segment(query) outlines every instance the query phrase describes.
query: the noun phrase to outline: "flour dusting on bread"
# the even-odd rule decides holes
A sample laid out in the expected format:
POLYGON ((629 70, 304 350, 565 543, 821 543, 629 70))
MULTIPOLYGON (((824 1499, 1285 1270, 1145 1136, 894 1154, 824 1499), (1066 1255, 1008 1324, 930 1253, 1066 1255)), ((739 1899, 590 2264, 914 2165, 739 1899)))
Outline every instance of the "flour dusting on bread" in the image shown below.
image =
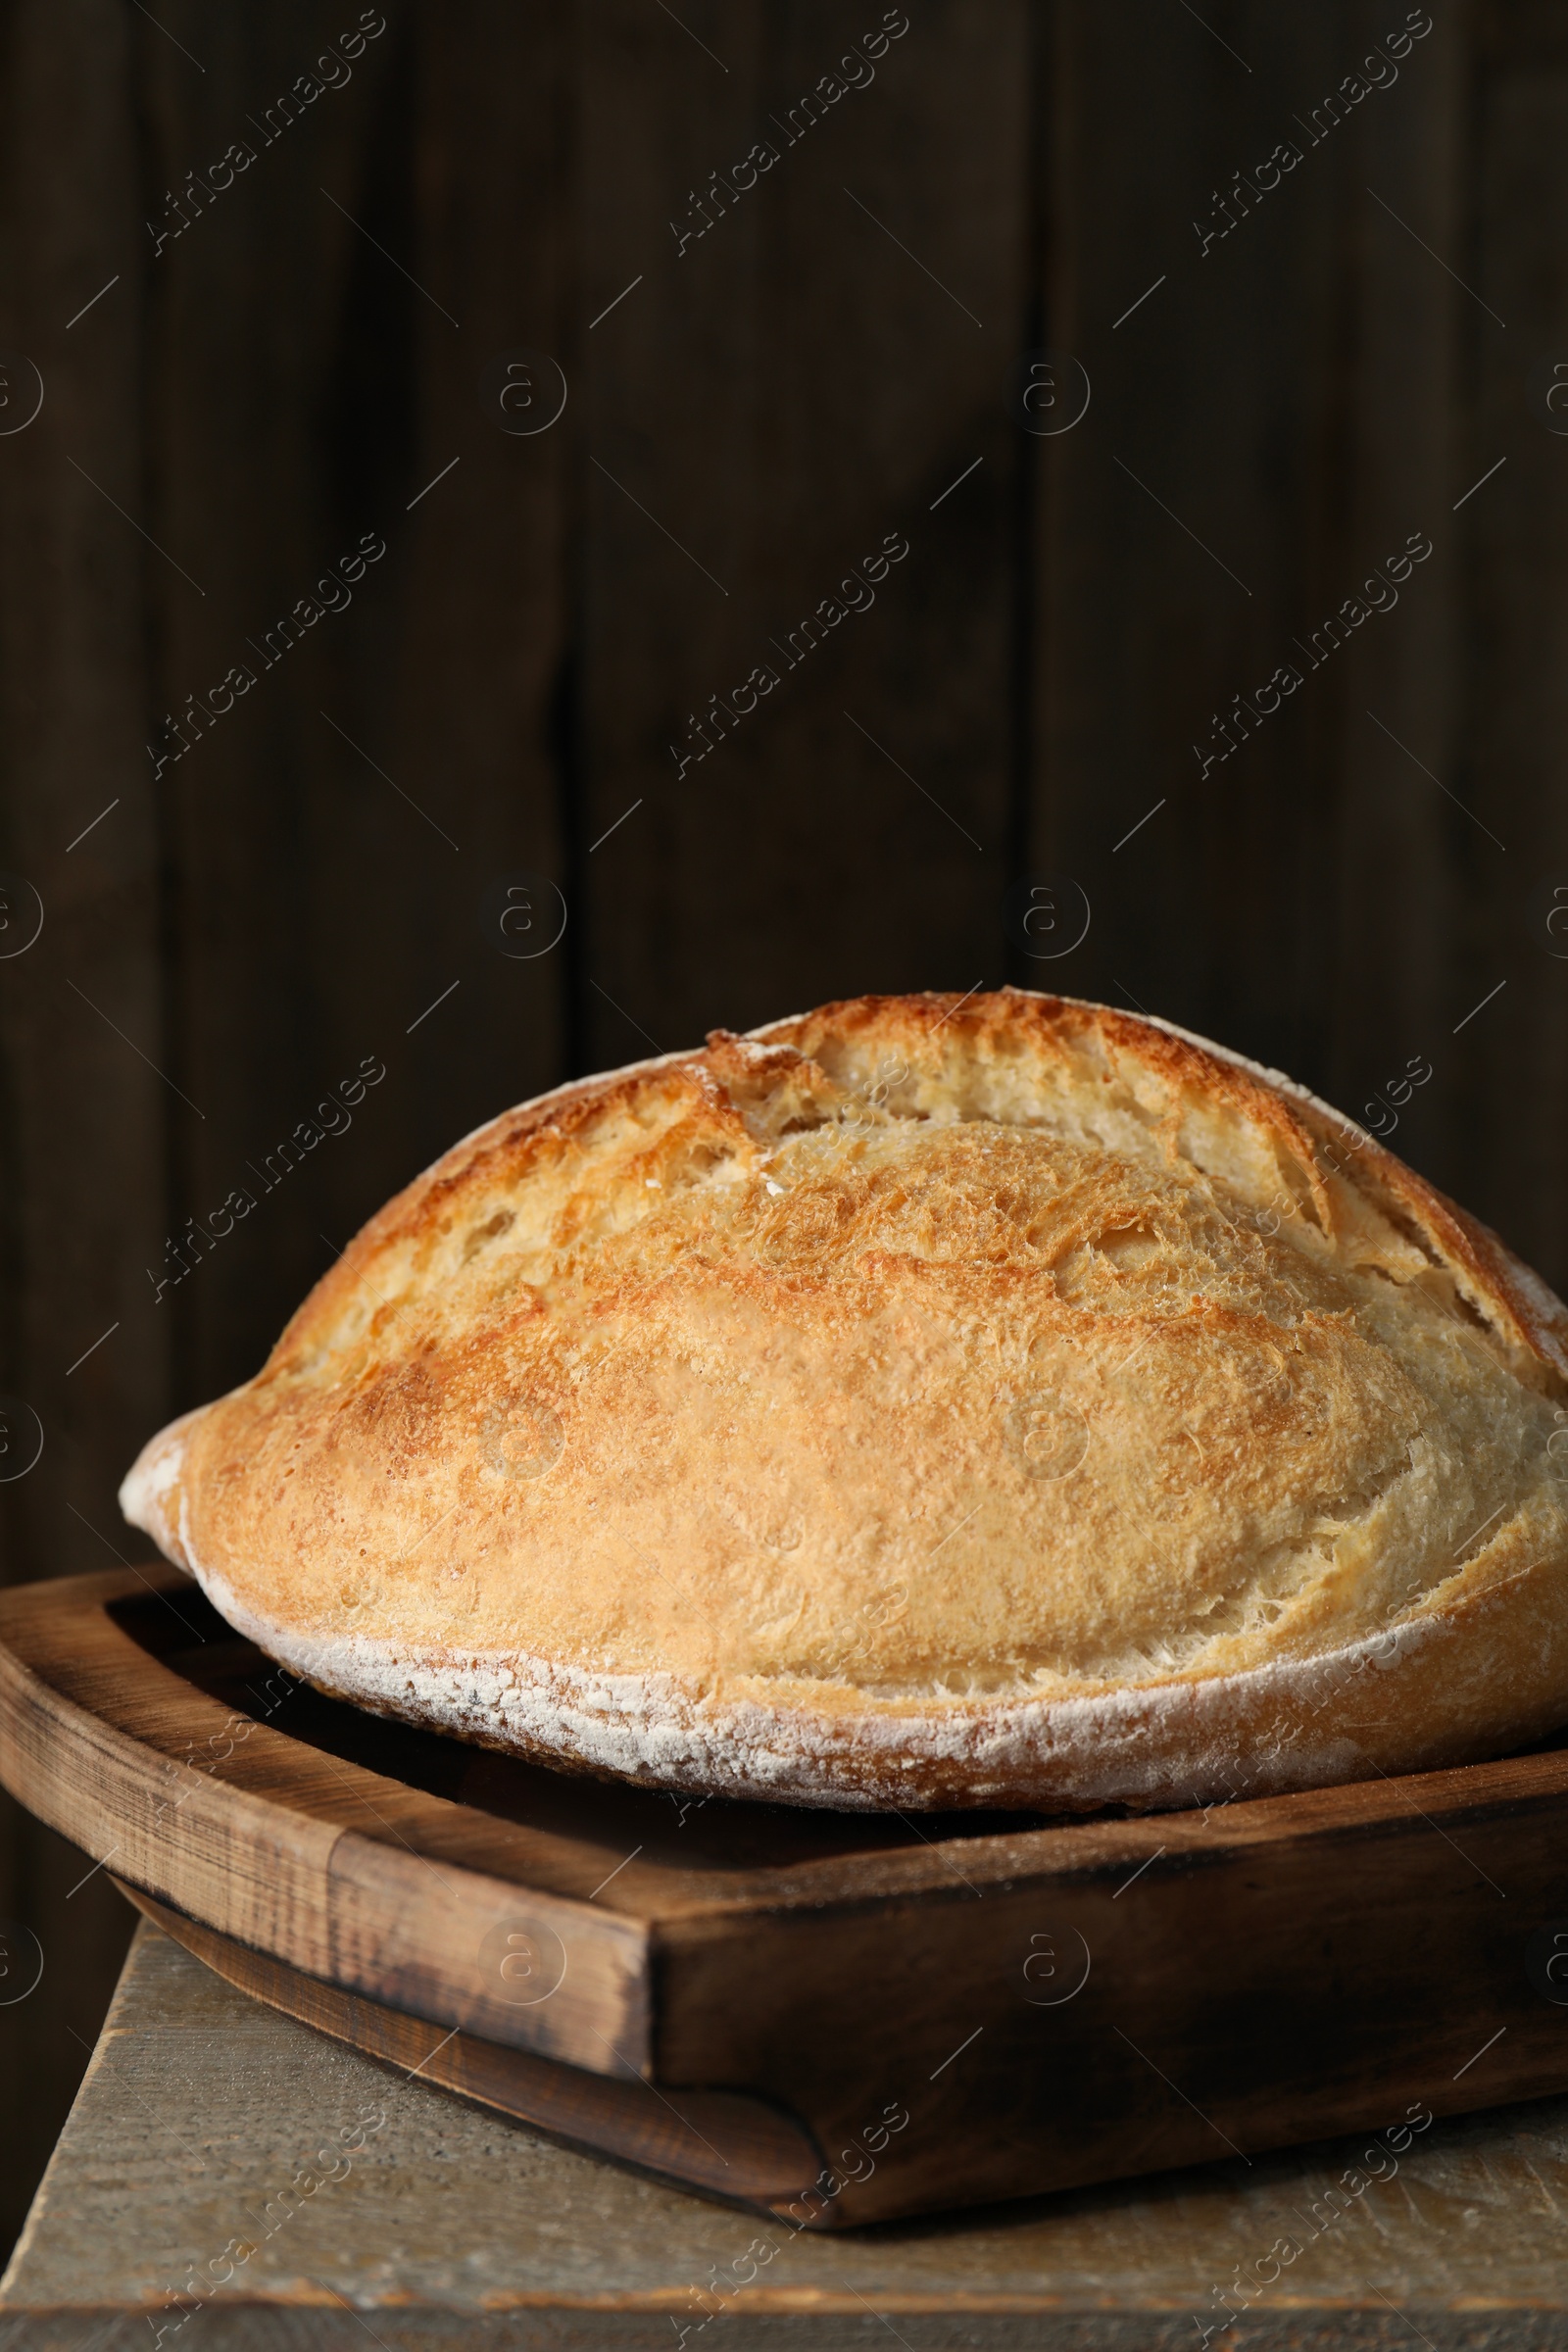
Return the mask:
POLYGON ((229 1621, 313 1683, 372 1708, 578 1770, 775 1801, 849 1806, 1168 1804, 1467 1759, 1539 1736, 1568 1716, 1568 1310, 1502 1245, 1350 1122, 1284 1079, 1168 1026, 1076 1001, 1004 992, 854 1001, 560 1090, 476 1131, 380 1211, 305 1301, 258 1378, 152 1440, 122 1492, 126 1515, 196 1575, 229 1621))

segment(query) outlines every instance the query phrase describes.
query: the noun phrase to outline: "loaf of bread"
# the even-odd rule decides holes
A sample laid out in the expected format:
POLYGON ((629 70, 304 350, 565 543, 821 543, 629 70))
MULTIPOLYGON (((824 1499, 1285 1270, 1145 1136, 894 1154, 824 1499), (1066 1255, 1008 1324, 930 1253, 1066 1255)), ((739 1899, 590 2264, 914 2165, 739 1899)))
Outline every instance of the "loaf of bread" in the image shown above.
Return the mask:
POLYGON ((809 1805, 873 1808, 1169 1806, 1476 1759, 1539 1738, 1568 1716, 1568 1309, 1497 1241, 1353 1124, 1283 1078, 1164 1024, 1076 1001, 1005 991, 858 1000, 571 1086, 506 1113, 463 1142, 374 1217, 302 1305, 257 1378, 154 1438, 123 1485, 125 1515, 197 1577, 223 1617, 297 1674, 366 1707, 560 1766, 666 1788, 809 1805))

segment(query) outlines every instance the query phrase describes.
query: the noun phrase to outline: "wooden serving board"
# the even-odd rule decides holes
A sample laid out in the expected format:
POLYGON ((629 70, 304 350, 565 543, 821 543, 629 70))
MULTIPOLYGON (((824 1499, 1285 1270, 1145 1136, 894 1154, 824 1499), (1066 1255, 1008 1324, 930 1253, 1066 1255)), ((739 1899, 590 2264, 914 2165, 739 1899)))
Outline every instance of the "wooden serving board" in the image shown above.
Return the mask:
POLYGON ((1038 2192, 1210 2159, 1568 2089, 1568 1750, 1552 1748, 1470 1768, 1143 1818, 844 1815, 692 1799, 568 1777, 379 1720, 301 1686, 229 1630, 187 1578, 163 1564, 0 1593, 0 1780, 223 1975, 324 2031, 568 2139, 700 2189, 822 2229, 1038 2192))

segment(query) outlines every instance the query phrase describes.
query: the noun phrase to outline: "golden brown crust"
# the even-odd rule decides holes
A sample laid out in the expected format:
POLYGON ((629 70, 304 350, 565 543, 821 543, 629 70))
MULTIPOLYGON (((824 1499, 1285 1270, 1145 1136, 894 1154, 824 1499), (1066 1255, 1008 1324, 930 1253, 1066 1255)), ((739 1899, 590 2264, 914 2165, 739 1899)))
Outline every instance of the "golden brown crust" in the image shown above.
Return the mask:
POLYGON ((296 1313, 259 1378, 153 1442, 126 1485, 126 1507, 265 1647, 362 1702, 586 1769, 809 1803, 1162 1803, 1214 1790, 1226 1776, 1278 1787, 1506 1746, 1568 1714, 1563 1495, 1568 1312, 1501 1244, 1349 1121, 1289 1082, 1168 1026, 1078 1001, 1004 992, 854 1000, 561 1090, 478 1129, 375 1216, 296 1313))

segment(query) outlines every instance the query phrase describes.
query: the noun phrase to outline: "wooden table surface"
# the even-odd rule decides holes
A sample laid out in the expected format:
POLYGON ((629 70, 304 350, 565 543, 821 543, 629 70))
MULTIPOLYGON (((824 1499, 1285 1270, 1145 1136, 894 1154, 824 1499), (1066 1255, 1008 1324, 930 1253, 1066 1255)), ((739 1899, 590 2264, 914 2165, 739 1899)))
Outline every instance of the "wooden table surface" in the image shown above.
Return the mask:
POLYGON ((1018 2205, 832 2236, 803 2235, 560 2148, 321 2037, 239 1994, 154 1929, 141 1927, 83 2088, 0 2291, 0 2352, 223 2347, 613 2345, 704 2352, 727 2344, 1015 2347, 1138 2352, 1211 2342, 1237 2346, 1560 2347, 1568 2338, 1568 2100, 1554 2099, 1430 2125, 1398 2157, 1362 2158, 1369 2135, 1018 2205), (1251 2277, 1253 2297, 1230 2334, 1214 2291, 1251 2277), (193 2271, 224 2282, 194 2291, 193 2271))

